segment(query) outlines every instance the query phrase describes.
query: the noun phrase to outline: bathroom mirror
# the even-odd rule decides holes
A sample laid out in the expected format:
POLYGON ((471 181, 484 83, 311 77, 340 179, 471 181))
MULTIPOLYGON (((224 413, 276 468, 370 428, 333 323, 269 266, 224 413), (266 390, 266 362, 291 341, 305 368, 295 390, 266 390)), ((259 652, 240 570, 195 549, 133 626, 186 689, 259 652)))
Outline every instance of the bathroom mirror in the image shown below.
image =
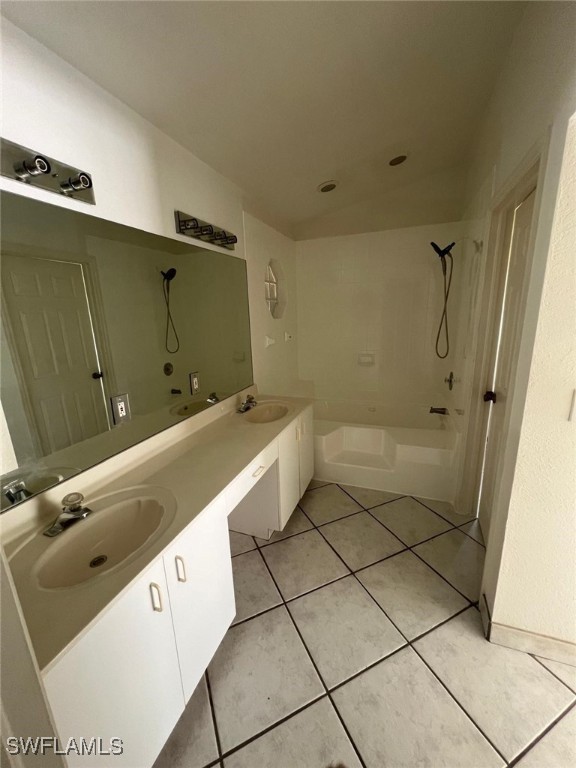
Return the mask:
POLYGON ((115 454, 252 384, 252 369, 246 267, 245 260, 2 191, 1 275, 2 301, 0 390, 2 430, 2 511, 23 499, 23 492, 6 486, 23 479, 27 493, 36 493, 115 454))

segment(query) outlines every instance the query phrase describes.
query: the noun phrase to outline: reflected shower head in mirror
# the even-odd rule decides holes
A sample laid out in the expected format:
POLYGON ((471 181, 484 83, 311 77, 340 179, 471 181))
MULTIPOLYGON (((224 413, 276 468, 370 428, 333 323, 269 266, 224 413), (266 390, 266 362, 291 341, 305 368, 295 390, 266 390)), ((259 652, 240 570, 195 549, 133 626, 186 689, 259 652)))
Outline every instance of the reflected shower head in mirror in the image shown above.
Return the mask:
POLYGON ((169 268, 166 272, 162 271, 161 272, 162 275, 164 280, 168 282, 168 283, 173 280, 176 275, 177 271, 175 268, 169 268))
POLYGON ((161 271, 163 278, 163 293, 166 306, 166 321, 165 344, 166 351, 172 354, 176 353, 179 349, 180 345, 178 334, 175 327, 170 308, 170 283, 174 278, 177 272, 175 268, 169 268, 166 272, 161 271), (171 349, 169 342, 169 334, 171 328, 174 339, 174 345, 171 349))

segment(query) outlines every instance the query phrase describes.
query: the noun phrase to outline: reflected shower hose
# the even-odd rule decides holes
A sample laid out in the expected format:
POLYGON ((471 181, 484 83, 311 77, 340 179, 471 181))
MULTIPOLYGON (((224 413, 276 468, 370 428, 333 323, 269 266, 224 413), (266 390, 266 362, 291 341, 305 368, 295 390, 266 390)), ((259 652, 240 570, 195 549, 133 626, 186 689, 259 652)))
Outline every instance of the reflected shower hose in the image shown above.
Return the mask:
POLYGON ((446 259, 444 255, 441 256, 444 286, 444 304, 435 344, 435 349, 437 357, 444 360, 448 355, 450 350, 448 318, 447 308, 452 279, 453 269, 453 259, 450 253, 445 254, 450 258, 450 269, 448 277, 447 272, 446 259), (440 353, 439 348, 443 328, 444 328, 445 344, 445 350, 444 354, 440 353))
POLYGON ((167 311, 166 318, 165 343, 166 351, 172 354, 176 353, 180 347, 179 339, 170 310, 170 283, 176 274, 176 268, 170 268, 166 272, 162 272, 163 278, 163 293, 167 311), (169 334, 170 328, 171 326, 176 345, 175 348, 170 348, 169 343, 169 334))

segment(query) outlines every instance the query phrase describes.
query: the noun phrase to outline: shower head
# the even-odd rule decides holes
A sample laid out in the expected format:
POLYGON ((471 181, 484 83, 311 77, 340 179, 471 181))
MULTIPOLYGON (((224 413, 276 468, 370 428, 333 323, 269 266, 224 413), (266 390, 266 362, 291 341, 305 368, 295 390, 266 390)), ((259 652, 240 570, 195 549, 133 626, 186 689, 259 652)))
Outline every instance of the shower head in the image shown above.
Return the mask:
POLYGON ((173 280, 176 275, 176 269, 174 268, 169 268, 166 272, 162 271, 161 272, 162 275, 164 280, 169 283, 172 279, 173 280))
POLYGON ((450 253, 451 249, 455 246, 455 242, 453 242, 442 249, 435 242, 431 242, 430 244, 440 258, 443 258, 450 253))

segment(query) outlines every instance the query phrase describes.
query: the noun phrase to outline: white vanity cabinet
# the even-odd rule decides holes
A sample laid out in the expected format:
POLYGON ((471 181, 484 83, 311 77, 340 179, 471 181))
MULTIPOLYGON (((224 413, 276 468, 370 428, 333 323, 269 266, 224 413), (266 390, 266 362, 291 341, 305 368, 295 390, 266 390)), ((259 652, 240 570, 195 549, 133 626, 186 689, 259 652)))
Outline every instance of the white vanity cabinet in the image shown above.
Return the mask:
POLYGON ((284 528, 289 518, 312 478, 314 469, 313 406, 309 406, 283 430, 278 439, 279 468, 280 516, 280 531, 284 528))
POLYGON ((104 747, 110 744, 110 738, 120 738, 123 743, 123 754, 111 756, 69 754, 66 759, 70 768, 84 768, 90 766, 121 766, 125 768, 143 768, 151 766, 184 709, 185 704, 163 561, 161 557, 107 610, 96 621, 43 676, 44 683, 62 745, 66 745, 71 738, 80 739, 100 738, 104 747))
POLYGON ((236 614, 225 500, 219 497, 198 515, 154 563, 137 580, 65 653, 44 675, 44 682, 61 741, 65 745, 69 739, 100 737, 106 746, 112 737, 122 739, 124 754, 111 756, 81 756, 73 754, 67 757, 69 768, 101 767, 148 768, 152 766, 236 614))
POLYGON ((164 555, 164 562, 185 699, 188 701, 234 618, 235 606, 226 506, 222 497, 211 504, 195 519, 193 523, 168 549, 164 555))

